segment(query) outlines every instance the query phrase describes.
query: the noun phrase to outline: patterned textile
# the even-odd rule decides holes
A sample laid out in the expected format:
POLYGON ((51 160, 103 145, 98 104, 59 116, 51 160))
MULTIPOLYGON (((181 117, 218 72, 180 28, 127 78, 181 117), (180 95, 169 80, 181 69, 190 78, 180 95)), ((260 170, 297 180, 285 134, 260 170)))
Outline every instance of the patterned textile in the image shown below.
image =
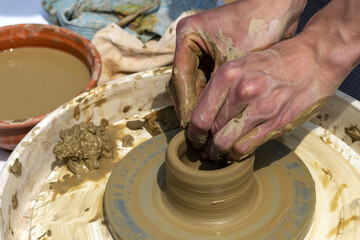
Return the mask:
MULTIPOLYGON (((339 89, 340 90, 353 97, 358 100, 360 100, 360 65, 358 65, 347 77, 341 85, 339 89)), ((329 0, 308 0, 307 4, 304 11, 301 16, 300 19, 297 31, 297 33, 301 32, 301 31, 305 26, 308 21, 311 17, 328 3, 331 1, 329 0)))
MULTIPOLYGON (((43 0, 42 4, 44 9, 48 12, 54 23, 67 28, 78 33, 91 40, 96 32, 111 23, 119 21, 117 14, 126 15, 134 13, 145 6, 149 6, 157 0, 43 0)), ((216 7, 216 0, 162 0, 159 6, 156 6, 137 18, 125 28, 126 31, 137 36, 144 42, 156 36, 163 35, 172 22, 183 12, 198 9, 208 9, 216 7)))

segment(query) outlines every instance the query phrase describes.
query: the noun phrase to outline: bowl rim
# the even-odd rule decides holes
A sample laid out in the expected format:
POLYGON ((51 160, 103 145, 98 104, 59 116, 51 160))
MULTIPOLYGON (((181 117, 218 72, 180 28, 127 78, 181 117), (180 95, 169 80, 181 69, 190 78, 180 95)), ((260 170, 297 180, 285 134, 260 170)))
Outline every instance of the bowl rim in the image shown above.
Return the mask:
MULTIPOLYGON (((79 34, 70 30, 66 28, 54 25, 44 24, 14 24, 0 27, 0 31, 24 28, 28 29, 35 28, 33 29, 40 28, 47 30, 53 30, 54 35, 63 35, 61 36, 71 35, 80 40, 84 44, 85 48, 90 50, 89 52, 93 55, 94 63, 90 70, 91 77, 88 83, 78 94, 78 95, 95 87, 96 87, 98 80, 99 80, 102 66, 101 62, 101 58, 99 53, 95 46, 87 39, 79 34)), ((0 120, 0 130, 9 130, 14 129, 25 128, 34 126, 47 116, 50 112, 24 119, 4 120, 0 120)), ((74 56, 75 57, 79 59, 78 57, 74 56)))

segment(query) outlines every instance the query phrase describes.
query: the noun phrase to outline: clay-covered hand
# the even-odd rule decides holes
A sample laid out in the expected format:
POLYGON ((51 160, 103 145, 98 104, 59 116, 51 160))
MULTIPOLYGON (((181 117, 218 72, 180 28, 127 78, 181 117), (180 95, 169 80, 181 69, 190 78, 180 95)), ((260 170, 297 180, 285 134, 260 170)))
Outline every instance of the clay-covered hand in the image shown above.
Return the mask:
POLYGON ((314 51, 295 37, 295 38, 278 43, 264 51, 251 53, 239 59, 223 64, 214 74, 202 93, 192 114, 188 130, 188 138, 197 149, 205 147, 204 151, 211 160, 218 161, 226 155, 227 159, 232 161, 240 160, 253 152, 259 146, 265 142, 295 128, 311 118, 336 90, 344 77, 335 76, 331 70, 323 62, 319 61, 314 51))
POLYGON ((173 74, 169 87, 173 97, 175 108, 181 121, 182 126, 185 127, 190 120, 190 115, 196 104, 196 102, 210 77, 211 73, 215 73, 220 66, 226 62, 236 59, 250 52, 257 50, 265 49, 270 46, 295 32, 299 17, 305 5, 306 0, 238 0, 238 1, 182 19, 177 26, 177 42, 174 61, 173 74))

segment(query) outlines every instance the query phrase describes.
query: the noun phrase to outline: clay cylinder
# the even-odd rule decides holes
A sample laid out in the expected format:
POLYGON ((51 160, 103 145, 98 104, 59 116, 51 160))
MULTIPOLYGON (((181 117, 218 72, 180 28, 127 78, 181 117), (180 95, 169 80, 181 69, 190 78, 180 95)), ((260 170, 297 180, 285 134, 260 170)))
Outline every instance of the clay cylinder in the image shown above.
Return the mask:
POLYGON ((232 220, 235 215, 244 210, 245 215, 246 209, 254 198, 250 196, 256 195, 254 176, 253 171, 254 157, 250 157, 240 162, 229 164, 224 164, 213 163, 203 159, 198 151, 192 148, 189 143, 185 140, 185 132, 183 131, 175 136, 168 145, 165 161, 166 165, 166 182, 165 199, 170 209, 180 215, 197 221, 213 223, 225 223, 232 220))

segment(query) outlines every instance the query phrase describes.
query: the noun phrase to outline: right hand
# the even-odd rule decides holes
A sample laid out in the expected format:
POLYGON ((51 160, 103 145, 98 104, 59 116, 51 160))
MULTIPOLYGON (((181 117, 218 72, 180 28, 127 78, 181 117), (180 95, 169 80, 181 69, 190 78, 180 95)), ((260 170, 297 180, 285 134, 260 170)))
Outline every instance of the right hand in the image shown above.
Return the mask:
POLYGON ((306 3, 306 0, 238 0, 238 1, 204 12, 184 18, 177 24, 177 42, 174 61, 172 78, 169 84, 169 88, 173 97, 175 108, 180 120, 182 127, 186 127, 190 120, 191 114, 207 82, 222 64, 241 57, 253 51, 261 50, 265 49, 279 41, 286 36, 291 36, 296 30, 299 17, 306 3))

